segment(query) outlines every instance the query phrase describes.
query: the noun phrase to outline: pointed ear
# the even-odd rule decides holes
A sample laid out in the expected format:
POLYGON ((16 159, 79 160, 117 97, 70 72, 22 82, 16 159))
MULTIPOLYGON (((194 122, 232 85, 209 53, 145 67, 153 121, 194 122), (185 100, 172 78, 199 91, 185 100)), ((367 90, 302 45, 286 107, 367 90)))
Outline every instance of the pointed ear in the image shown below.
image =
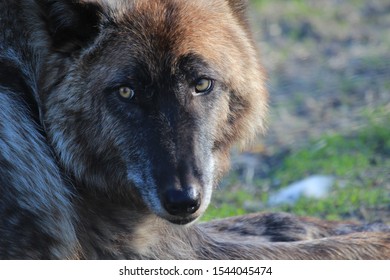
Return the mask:
POLYGON ((238 19, 240 23, 241 24, 246 27, 248 27, 247 13, 247 9, 249 1, 247 0, 226 0, 231 9, 233 13, 238 19))
POLYGON ((55 51, 66 53, 70 53, 88 46, 98 34, 99 30, 100 14, 101 16, 102 8, 98 4, 91 1, 61 0, 39 0, 38 2, 42 9, 43 17, 46 21, 48 32, 52 40, 52 46, 55 51))

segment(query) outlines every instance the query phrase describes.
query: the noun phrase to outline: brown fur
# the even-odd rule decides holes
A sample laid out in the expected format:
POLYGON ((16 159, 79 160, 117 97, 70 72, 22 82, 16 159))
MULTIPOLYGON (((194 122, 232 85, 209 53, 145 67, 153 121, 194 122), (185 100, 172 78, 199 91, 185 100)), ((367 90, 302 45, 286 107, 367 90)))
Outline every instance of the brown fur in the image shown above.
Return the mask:
POLYGON ((220 0, 94 0, 76 1, 54 0, 3 0, 0 4, 0 114, 0 194, 0 258, 59 259, 390 259, 390 231, 386 225, 363 226, 349 223, 334 223, 280 213, 256 214, 199 224, 194 223, 207 208, 212 190, 229 166, 229 150, 234 143, 247 144, 259 132, 264 130, 268 103, 264 72, 261 67, 245 13, 246 1, 220 0), (204 77, 214 82, 210 91, 203 95, 196 95, 194 84, 204 77), (117 94, 120 86, 127 86, 135 91, 136 100, 122 100, 117 94), (167 203, 168 199, 180 200, 183 195, 187 200, 179 211, 167 203))

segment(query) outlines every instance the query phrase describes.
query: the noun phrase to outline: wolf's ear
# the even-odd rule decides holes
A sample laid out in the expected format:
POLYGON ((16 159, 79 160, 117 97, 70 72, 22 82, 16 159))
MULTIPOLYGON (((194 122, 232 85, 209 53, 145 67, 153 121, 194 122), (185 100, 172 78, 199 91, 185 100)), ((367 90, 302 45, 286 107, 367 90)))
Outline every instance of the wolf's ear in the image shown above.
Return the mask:
POLYGON ((243 27, 247 30, 249 30, 248 16, 247 11, 249 3, 249 0, 226 0, 233 14, 238 20, 238 21, 242 27, 243 27))
POLYGON ((102 8, 98 4, 91 1, 71 0, 37 0, 42 9, 42 13, 46 23, 49 34, 52 40, 52 45, 54 50, 65 53, 70 53, 85 47, 98 35, 100 18, 102 8))
POLYGON ((226 0, 234 15, 235 16, 237 17, 240 23, 241 24, 246 27, 248 25, 247 20, 247 9, 249 1, 247 0, 226 0))
POLYGON ((227 1, 229 5, 235 13, 240 14, 246 13, 246 11, 249 1, 247 0, 227 0, 227 1))

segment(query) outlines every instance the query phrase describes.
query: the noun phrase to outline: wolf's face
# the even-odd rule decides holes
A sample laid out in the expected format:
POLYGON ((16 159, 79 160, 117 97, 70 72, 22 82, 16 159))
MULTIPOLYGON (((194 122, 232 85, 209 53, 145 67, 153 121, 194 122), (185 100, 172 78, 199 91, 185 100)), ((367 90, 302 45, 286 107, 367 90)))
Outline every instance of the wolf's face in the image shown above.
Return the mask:
MULTIPOLYGON (((107 193, 109 197, 137 197, 151 212, 173 223, 185 224, 195 220, 203 213, 209 204, 213 187, 227 167, 229 149, 233 142, 249 138, 262 125, 266 107, 266 95, 263 83, 263 75, 259 68, 256 54, 242 18, 241 6, 224 0, 204 1, 156 1, 114 1, 115 5, 88 2, 73 8, 72 16, 77 18, 77 9, 87 9, 91 19, 91 30, 97 34, 86 42, 79 38, 60 37, 63 42, 55 42, 64 62, 56 71, 57 82, 46 86, 44 121, 55 150, 67 171, 88 188, 107 193)), ((62 10, 68 9, 67 5, 62 5, 62 10)), ((135 202, 129 199, 129 205, 135 202)))

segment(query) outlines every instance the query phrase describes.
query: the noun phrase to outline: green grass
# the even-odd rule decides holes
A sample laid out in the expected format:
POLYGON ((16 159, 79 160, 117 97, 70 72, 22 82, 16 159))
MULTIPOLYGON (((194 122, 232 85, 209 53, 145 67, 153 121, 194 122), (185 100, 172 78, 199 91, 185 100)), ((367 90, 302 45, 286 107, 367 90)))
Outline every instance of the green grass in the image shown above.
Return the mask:
POLYGON ((327 135, 314 140, 308 146, 287 155, 276 168, 269 173, 269 178, 265 178, 254 183, 258 187, 249 191, 238 187, 236 174, 230 174, 231 178, 235 178, 232 183, 217 191, 213 203, 204 216, 204 220, 244 214, 252 211, 248 205, 258 204, 260 209, 276 211, 286 211, 300 215, 307 215, 330 219, 361 218, 372 220, 382 217, 376 215, 380 212, 390 212, 390 117, 389 108, 384 107, 370 112, 365 112, 366 126, 352 132, 348 135, 337 134, 327 135), (302 198, 293 206, 282 206, 278 208, 270 209, 261 206, 266 204, 269 192, 261 188, 265 181, 271 180, 280 182, 280 186, 284 186, 314 174, 322 174, 335 176, 339 184, 335 186, 328 198, 322 200, 302 198))
MULTIPOLYGON (((210 205, 208 209, 202 218, 203 222, 217 218, 223 218, 232 216, 236 216, 245 214, 249 212, 246 203, 254 201, 254 194, 247 191, 239 189, 233 190, 230 189, 229 191, 225 190, 217 190, 214 196, 214 202, 210 205)), ((265 202, 269 196, 265 195, 262 198, 260 195, 260 199, 265 202)))
POLYGON ((263 8, 270 4, 277 2, 278 2, 287 6, 292 10, 294 11, 294 14, 297 14, 301 16, 307 14, 311 14, 309 13, 313 11, 312 5, 310 5, 307 1, 303 0, 251 0, 252 4, 259 8, 263 8))
POLYGON ((379 218, 374 214, 376 211, 387 210, 390 203, 390 197, 383 189, 371 186, 366 186, 364 187, 359 184, 353 184, 343 187, 335 187, 333 191, 328 198, 322 200, 305 198, 305 197, 300 198, 296 204, 292 206, 282 206, 277 210, 294 213, 298 215, 316 216, 330 220, 337 220, 357 218, 362 218, 374 221, 379 218), (362 213, 367 213, 372 211, 374 212, 362 217, 362 213))

